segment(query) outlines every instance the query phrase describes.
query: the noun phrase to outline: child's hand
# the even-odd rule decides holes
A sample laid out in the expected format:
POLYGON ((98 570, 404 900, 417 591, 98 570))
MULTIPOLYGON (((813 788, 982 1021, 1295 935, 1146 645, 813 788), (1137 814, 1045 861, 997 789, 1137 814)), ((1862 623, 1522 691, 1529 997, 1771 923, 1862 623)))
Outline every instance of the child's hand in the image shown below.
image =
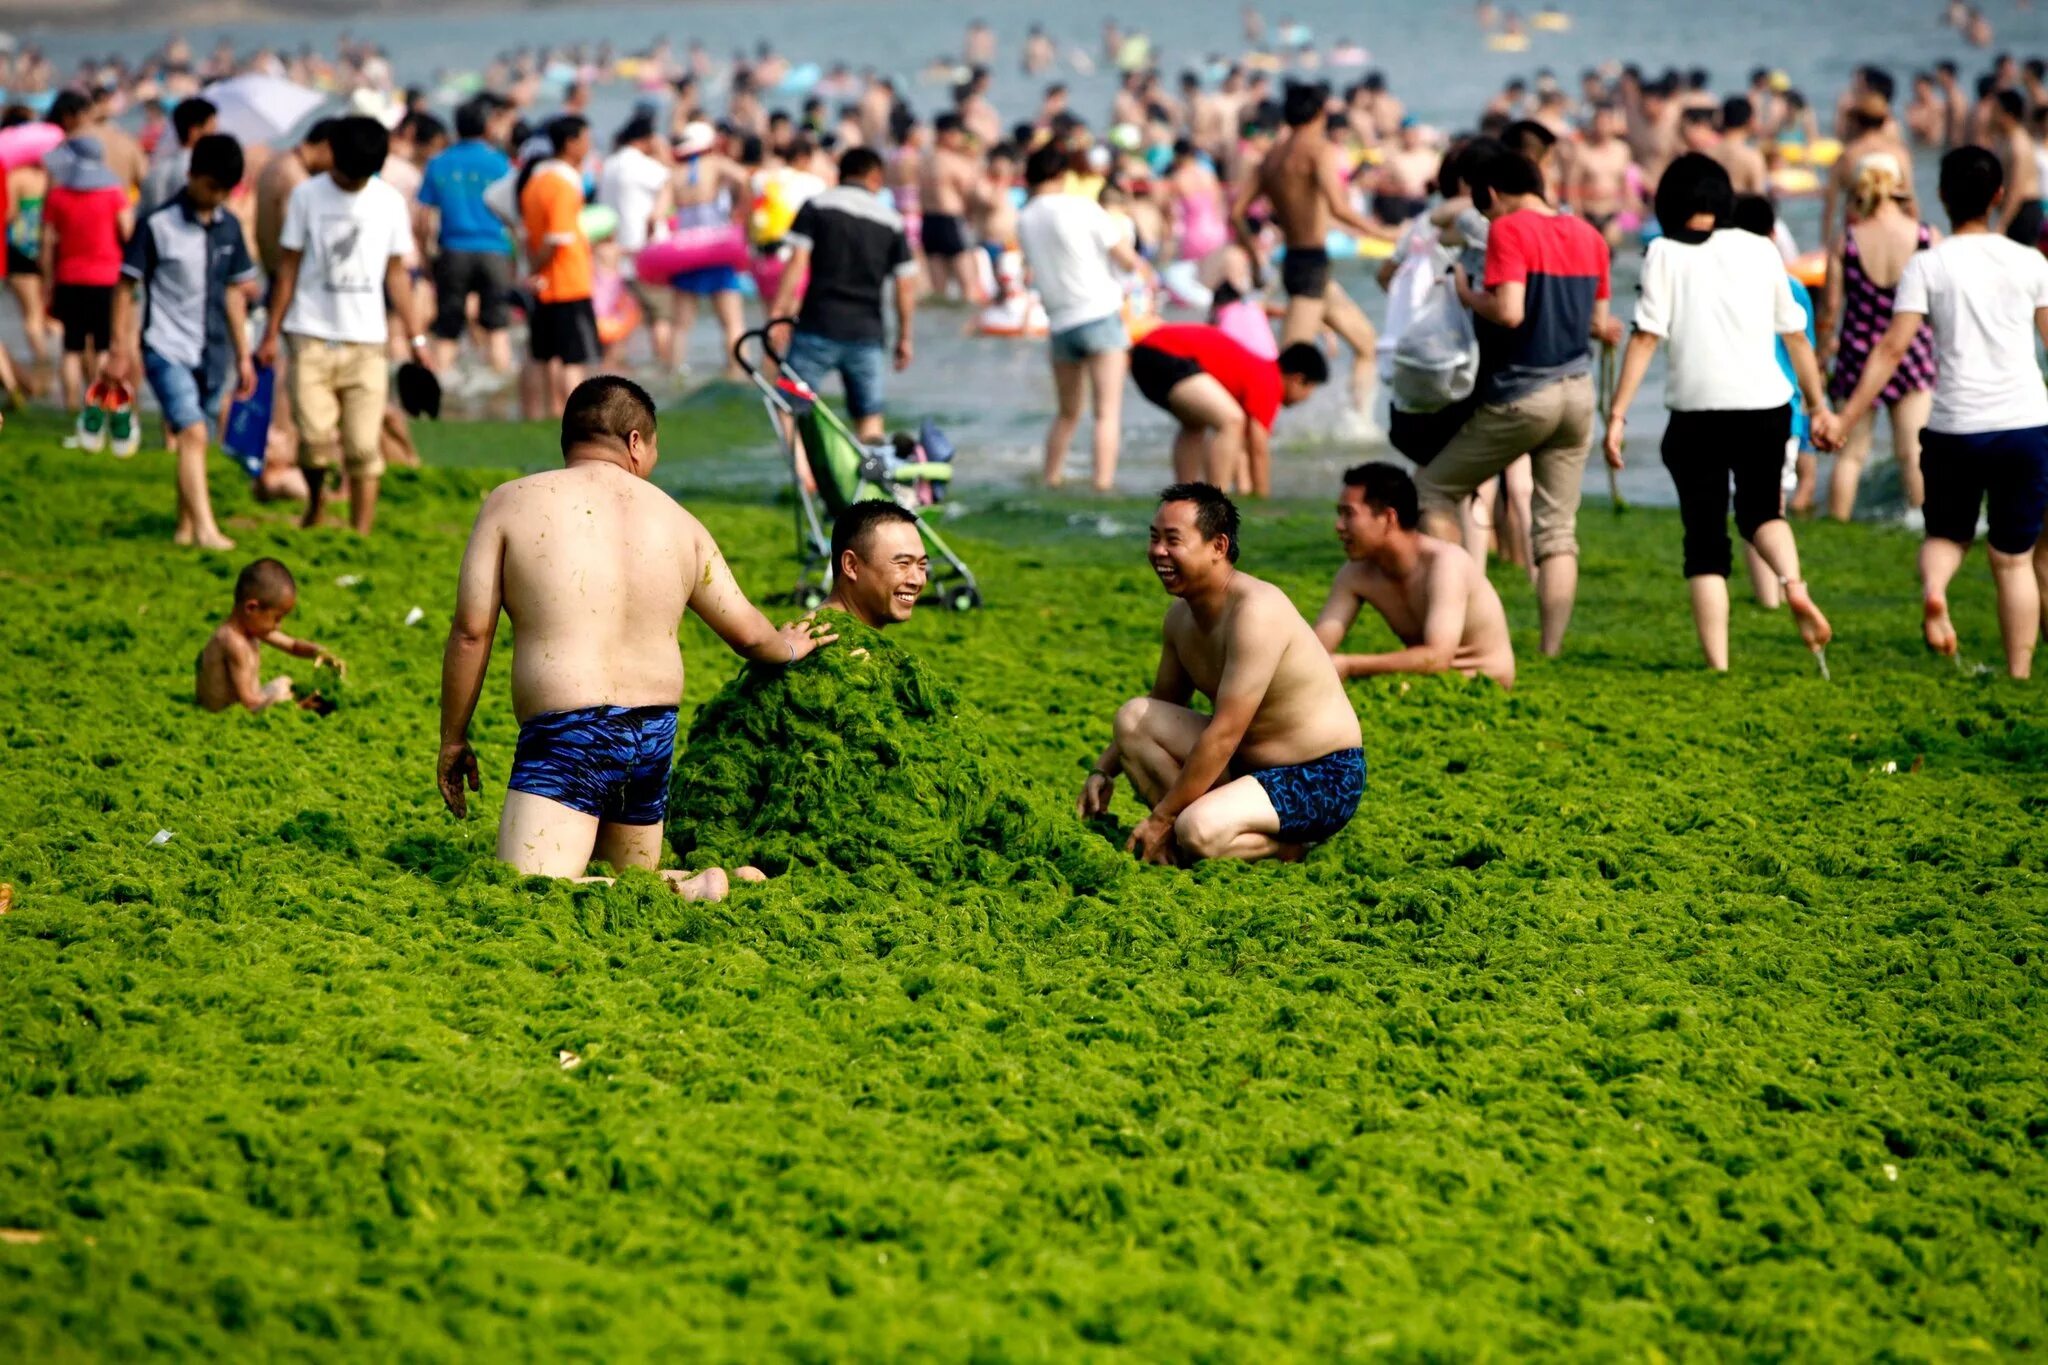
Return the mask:
POLYGON ((316 646, 316 653, 314 659, 315 667, 332 667, 336 673, 345 678, 347 674, 347 666, 343 660, 323 647, 316 646))

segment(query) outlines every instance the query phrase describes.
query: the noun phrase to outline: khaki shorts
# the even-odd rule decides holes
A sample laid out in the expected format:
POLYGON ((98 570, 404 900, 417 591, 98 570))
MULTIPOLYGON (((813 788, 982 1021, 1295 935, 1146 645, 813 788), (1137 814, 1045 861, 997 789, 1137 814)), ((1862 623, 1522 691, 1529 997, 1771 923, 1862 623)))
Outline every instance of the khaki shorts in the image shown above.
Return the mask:
POLYGON ((1553 382, 1505 404, 1482 404, 1435 458, 1417 471, 1415 481, 1421 509, 1455 519, 1464 500, 1524 452, 1533 456, 1533 554, 1538 562, 1553 555, 1577 555, 1576 519, 1593 432, 1594 402, 1591 376, 1580 375, 1553 382))
POLYGON ((383 344, 330 342, 305 336, 290 337, 289 385, 293 411, 301 440, 300 464, 311 469, 333 469, 341 456, 351 477, 374 478, 382 475, 381 434, 390 376, 383 344))

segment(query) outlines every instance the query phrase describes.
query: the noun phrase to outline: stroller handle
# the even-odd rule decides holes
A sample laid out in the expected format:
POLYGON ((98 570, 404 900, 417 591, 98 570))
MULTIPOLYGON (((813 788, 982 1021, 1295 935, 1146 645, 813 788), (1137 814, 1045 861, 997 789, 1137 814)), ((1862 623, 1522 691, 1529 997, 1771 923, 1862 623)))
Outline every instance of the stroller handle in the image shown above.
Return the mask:
POLYGON ((796 323, 795 317, 785 317, 768 319, 761 327, 749 330, 736 339, 732 349, 733 360, 752 378, 759 374, 759 360, 771 361, 778 369, 786 365, 786 352, 777 348, 771 339, 771 331, 781 328, 793 328, 796 323), (757 361, 750 361, 746 352, 750 343, 759 348, 760 355, 757 361))

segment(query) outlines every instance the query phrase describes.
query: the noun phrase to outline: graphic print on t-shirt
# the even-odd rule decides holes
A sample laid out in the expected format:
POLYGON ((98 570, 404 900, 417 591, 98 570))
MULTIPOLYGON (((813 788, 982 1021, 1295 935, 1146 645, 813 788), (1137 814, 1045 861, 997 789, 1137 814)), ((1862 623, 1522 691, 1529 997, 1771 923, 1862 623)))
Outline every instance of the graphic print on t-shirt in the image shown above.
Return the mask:
POLYGON ((323 215, 317 223, 316 234, 320 243, 324 284, 334 294, 361 294, 378 292, 382 289, 383 259, 368 260, 362 251, 363 225, 357 218, 347 215, 323 215))

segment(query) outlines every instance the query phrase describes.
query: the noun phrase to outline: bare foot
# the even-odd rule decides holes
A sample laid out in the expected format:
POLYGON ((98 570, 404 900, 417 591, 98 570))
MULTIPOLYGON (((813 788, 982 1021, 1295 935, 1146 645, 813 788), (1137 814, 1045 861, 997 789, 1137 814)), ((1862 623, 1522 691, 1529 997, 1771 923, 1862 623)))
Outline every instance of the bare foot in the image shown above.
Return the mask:
POLYGON ((1832 640, 1832 629, 1826 618, 1811 598, 1804 580, 1788 580, 1784 585, 1786 602, 1795 618, 1802 639, 1810 650, 1820 652, 1832 640))
POLYGON ((681 898, 687 901, 719 901, 725 898, 731 886, 725 870, 714 867, 696 875, 677 870, 663 871, 661 875, 681 898))
POLYGON ((1928 596, 1923 600, 1923 635, 1928 646, 1934 653, 1953 658, 1958 652, 1958 638, 1950 617, 1948 605, 1944 597, 1928 596))
POLYGON ((200 548, 213 551, 228 551, 236 548, 236 542, 216 530, 209 533, 203 533, 196 536, 195 542, 200 548))
POLYGON ((181 524, 175 531, 173 539, 175 545, 189 547, 195 544, 195 534, 190 526, 181 524))
POLYGON ((767 874, 750 865, 743 865, 734 870, 733 875, 738 881, 746 883, 762 883, 768 880, 767 874))

